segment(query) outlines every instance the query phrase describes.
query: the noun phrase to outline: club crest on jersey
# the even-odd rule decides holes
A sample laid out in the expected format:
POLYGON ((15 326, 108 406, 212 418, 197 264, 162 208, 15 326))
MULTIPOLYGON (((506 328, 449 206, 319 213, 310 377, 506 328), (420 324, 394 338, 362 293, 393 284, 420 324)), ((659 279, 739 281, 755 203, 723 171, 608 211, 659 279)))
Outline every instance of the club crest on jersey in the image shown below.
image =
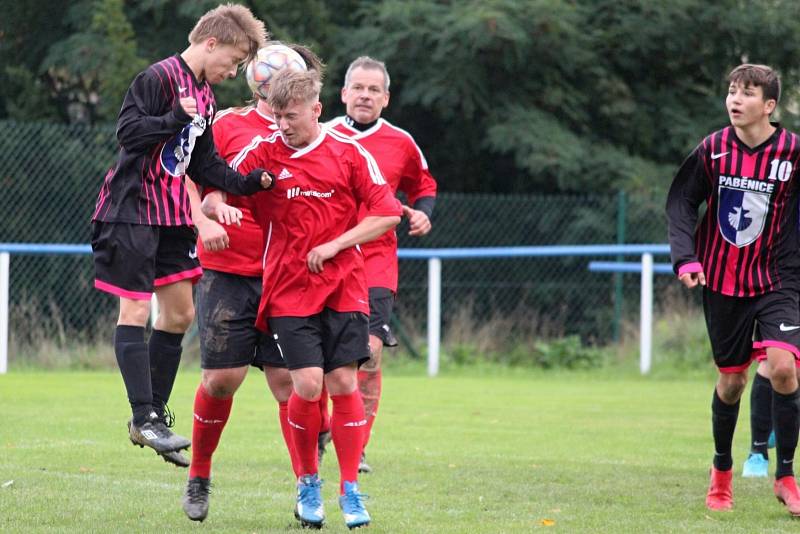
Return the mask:
POLYGON ((207 125, 206 119, 197 114, 191 124, 186 125, 175 137, 166 142, 162 149, 160 157, 161 164, 165 171, 173 176, 184 176, 188 167, 196 139, 204 133, 207 125))
POLYGON ((718 216, 718 225, 725 240, 737 247, 744 247, 754 242, 762 233, 764 226, 769 204, 770 195, 720 186, 719 191, 718 216))

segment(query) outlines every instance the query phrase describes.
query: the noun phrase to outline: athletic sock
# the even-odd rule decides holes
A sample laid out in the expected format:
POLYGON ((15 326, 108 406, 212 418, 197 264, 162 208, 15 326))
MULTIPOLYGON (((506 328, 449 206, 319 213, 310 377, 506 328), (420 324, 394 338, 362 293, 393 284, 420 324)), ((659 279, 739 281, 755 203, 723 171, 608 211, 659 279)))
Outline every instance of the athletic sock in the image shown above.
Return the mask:
POLYGON ((800 429, 800 388, 794 392, 786 395, 773 391, 773 403, 772 407, 774 428, 776 435, 776 479, 793 475, 793 460, 798 441, 798 433, 800 429))
POLYGON ((764 458, 768 458, 768 445, 769 435, 772 429, 772 387, 769 379, 757 373, 756 374, 751 389, 750 415, 751 431, 751 452, 763 454, 764 458))
POLYGON ((288 420, 288 402, 284 401, 285 402, 279 402, 279 420, 282 433, 290 458, 292 468, 296 477, 300 477, 303 473, 300 470, 300 465, 294 445, 292 437, 292 428, 288 420))
POLYGON ((715 446, 715 454, 713 462, 714 467, 720 471, 727 471, 731 469, 733 464, 732 453, 732 442, 739 411, 740 401, 732 405, 724 403, 719 397, 715 387, 712 403, 712 428, 715 446))
POLYGON ((118 325, 115 330, 114 343, 115 354, 127 393, 128 398, 132 411, 134 424, 139 426, 148 421, 150 415, 153 411, 153 402, 148 352, 147 345, 144 341, 144 327, 118 325))
POLYGON ((364 433, 364 448, 366 448, 370 438, 372 429, 378 409, 382 387, 382 372, 380 368, 374 371, 358 370, 358 379, 359 389, 363 400, 365 416, 367 421, 364 433))
POLYGON ((184 334, 176 334, 154 329, 149 339, 148 348, 150 363, 150 371, 152 387, 153 403, 154 408, 159 416, 163 416, 164 408, 170 397, 180 362, 182 350, 181 344, 184 334))
POLYGON ((327 387, 323 384, 322 392, 319 401, 319 405, 321 420, 320 432, 329 432, 330 430, 329 394, 328 394, 327 387))
POLYGON ((317 474, 318 468, 317 450, 321 419, 318 398, 311 401, 303 399, 293 391, 288 401, 288 423, 291 427, 292 435, 292 440, 297 458, 300 475, 317 474))
POLYGON ((363 441, 365 421, 363 403, 360 392, 358 390, 346 395, 330 395, 333 402, 333 411, 331 419, 331 426, 332 438, 337 455, 340 471, 340 493, 344 493, 344 482, 356 482, 358 475, 358 467, 363 447, 363 441))
POLYGON ((221 398, 214 398, 206 392, 201 383, 196 392, 194 403, 194 414, 192 432, 192 453, 189 478, 199 477, 210 478, 212 456, 218 445, 222 433, 231 411, 233 397, 221 398))

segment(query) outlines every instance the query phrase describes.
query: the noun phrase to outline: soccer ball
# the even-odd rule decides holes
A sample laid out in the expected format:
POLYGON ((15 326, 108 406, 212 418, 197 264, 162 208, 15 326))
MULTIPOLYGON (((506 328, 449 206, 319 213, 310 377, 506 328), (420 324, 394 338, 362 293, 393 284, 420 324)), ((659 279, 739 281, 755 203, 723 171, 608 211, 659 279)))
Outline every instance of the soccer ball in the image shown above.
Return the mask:
POLYGON ((268 85, 277 72, 285 68, 289 68, 296 71, 307 71, 306 63, 299 54, 287 46, 280 44, 266 46, 258 50, 255 58, 247 65, 246 72, 247 81, 251 90, 263 98, 267 98, 268 85))

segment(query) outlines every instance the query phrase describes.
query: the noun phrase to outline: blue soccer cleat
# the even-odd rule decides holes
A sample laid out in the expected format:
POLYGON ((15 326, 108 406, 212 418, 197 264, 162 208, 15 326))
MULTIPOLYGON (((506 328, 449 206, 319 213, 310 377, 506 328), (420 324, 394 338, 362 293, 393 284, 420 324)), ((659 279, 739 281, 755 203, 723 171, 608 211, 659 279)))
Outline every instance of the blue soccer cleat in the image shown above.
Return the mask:
POLYGON ((751 453, 744 464, 743 469, 742 476, 748 478, 764 478, 768 477, 768 471, 769 461, 760 453, 751 453))
POLYGON ((297 486, 297 500, 294 515, 304 527, 317 528, 321 528, 324 522, 324 509, 321 494, 322 482, 315 473, 314 475, 305 475, 299 478, 297 486))
POLYGON ((776 446, 776 438, 774 430, 770 433, 768 440, 768 448, 775 448, 776 446))
POLYGON ((339 497, 339 504, 344 516, 346 526, 350 529, 358 528, 369 524, 371 519, 362 501, 369 496, 364 495, 359 492, 357 482, 350 482, 344 481, 344 494, 339 497))

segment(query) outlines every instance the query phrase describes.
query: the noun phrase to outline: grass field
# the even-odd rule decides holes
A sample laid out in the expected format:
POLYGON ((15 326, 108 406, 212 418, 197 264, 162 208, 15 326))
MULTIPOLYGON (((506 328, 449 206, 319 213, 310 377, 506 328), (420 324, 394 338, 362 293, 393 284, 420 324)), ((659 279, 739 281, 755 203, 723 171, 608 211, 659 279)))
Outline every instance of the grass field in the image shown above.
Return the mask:
MULTIPOLYGON (((800 528, 774 499, 768 479, 745 480, 737 476, 747 452, 748 409, 744 401, 735 446, 735 512, 708 513, 703 502, 712 450, 709 415, 711 379, 658 380, 624 376, 477 368, 449 372, 435 379, 426 378, 421 367, 390 370, 385 378, 384 395, 368 455, 375 472, 362 477, 362 491, 370 495, 367 506, 374 519, 370 532, 733 532, 783 532, 800 528)), ((300 530, 293 518, 293 481, 272 402, 261 375, 253 371, 236 397, 233 412, 216 455, 209 518, 200 525, 185 519, 180 503, 187 473, 161 461, 153 452, 129 445, 124 429, 128 413, 121 378, 114 372, 56 372, 14 371, 0 378, 0 532, 279 532, 300 530)), ((188 370, 180 373, 171 404, 178 417, 177 431, 190 434, 191 404, 200 371, 188 370)), ((332 453, 322 465, 328 532, 346 532, 335 498, 338 475, 332 453)))

